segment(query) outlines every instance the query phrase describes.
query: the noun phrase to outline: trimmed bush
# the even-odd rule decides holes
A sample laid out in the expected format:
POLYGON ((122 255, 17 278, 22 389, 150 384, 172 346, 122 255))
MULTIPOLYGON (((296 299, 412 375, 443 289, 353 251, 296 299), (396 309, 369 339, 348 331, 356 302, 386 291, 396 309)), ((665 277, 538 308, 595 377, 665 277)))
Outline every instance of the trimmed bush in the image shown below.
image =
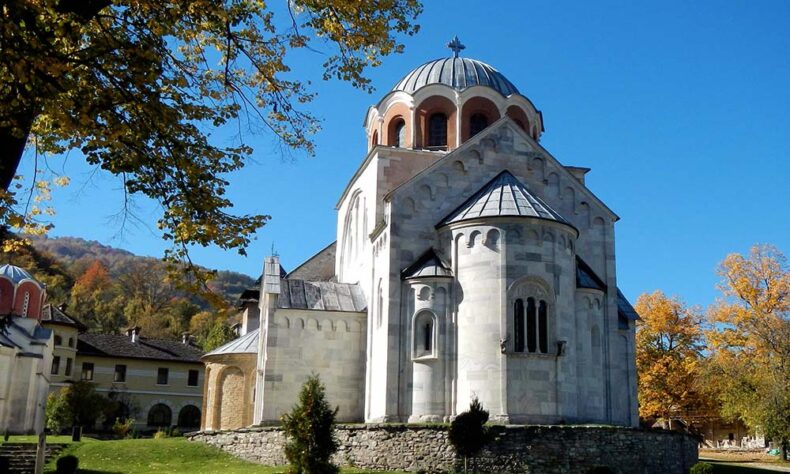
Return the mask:
POLYGON ((690 470, 690 474, 713 474, 714 470, 713 465, 706 462, 697 462, 690 470))
POLYGON ((72 455, 67 455, 60 458, 56 461, 56 474, 74 474, 77 472, 79 461, 77 457, 72 455))

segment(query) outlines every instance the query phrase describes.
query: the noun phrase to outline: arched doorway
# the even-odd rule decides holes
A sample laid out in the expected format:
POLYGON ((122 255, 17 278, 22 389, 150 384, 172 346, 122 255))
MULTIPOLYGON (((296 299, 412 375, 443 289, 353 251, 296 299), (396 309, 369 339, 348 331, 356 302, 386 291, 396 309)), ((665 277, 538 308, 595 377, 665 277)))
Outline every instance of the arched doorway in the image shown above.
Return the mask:
POLYGON ((147 420, 147 425, 150 427, 156 427, 158 428, 171 426, 172 422, 172 411, 166 404, 158 403, 151 407, 148 413, 147 420))
POLYGON ((201 414, 200 409, 192 405, 185 405, 180 411, 178 417, 178 428, 192 428, 196 429, 200 427, 201 418, 201 414))

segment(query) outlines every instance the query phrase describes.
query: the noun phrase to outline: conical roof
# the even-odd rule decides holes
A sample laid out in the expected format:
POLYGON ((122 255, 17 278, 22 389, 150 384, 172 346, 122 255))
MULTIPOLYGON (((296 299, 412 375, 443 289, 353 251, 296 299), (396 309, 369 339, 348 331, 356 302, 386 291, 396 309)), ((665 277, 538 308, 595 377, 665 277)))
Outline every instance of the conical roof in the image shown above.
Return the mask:
POLYGON ((452 278, 453 274, 450 268, 437 254, 433 248, 431 248, 420 256, 414 263, 402 271, 402 279, 431 278, 452 278))
POLYGON ((490 217, 525 217, 536 218, 554 221, 573 227, 574 226, 534 194, 519 180, 506 169, 495 177, 440 222, 436 227, 467 220, 490 217))

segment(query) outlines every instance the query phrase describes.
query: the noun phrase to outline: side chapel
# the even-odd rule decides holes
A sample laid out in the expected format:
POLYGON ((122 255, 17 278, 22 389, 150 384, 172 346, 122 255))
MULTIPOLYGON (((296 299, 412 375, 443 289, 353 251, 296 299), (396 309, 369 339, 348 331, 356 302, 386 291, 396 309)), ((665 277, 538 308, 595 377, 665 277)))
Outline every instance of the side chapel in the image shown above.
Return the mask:
POLYGON ((478 397, 494 422, 515 424, 602 423, 631 426, 638 425, 634 344, 636 313, 617 287, 614 230, 618 216, 584 184, 589 168, 563 165, 539 144, 544 127, 542 114, 519 89, 491 65, 459 55, 463 47, 456 37, 449 45, 454 55, 425 63, 405 75, 364 117, 368 152, 338 200, 337 240, 288 274, 275 256, 266 259, 260 285, 242 294, 243 321, 240 338, 207 354, 203 429, 226 429, 277 422, 292 406, 307 375, 319 373, 331 404, 339 406, 338 421, 373 422, 444 422, 468 408, 471 398, 478 397))

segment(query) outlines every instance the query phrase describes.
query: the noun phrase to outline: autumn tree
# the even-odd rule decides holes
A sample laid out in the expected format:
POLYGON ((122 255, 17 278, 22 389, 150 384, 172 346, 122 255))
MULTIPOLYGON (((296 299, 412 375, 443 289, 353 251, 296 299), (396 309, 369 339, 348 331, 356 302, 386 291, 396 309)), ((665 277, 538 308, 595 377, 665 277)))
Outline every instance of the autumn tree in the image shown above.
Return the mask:
POLYGON ((636 349, 638 381, 639 414, 642 419, 659 419, 670 426, 673 419, 685 419, 691 412, 703 409, 707 402, 698 385, 703 335, 700 316, 677 297, 669 297, 659 290, 652 293, 639 295, 635 308, 641 319, 637 321, 636 336, 636 349))
MULTIPOLYGON (((236 130, 269 131, 288 147, 313 152, 312 136, 320 122, 305 108, 314 97, 309 81, 291 71, 289 64, 295 50, 307 51, 323 60, 323 79, 338 78, 364 90, 371 90, 365 67, 379 65, 384 56, 403 51, 397 35, 413 35, 418 29, 414 21, 422 9, 417 0, 290 0, 273 5, 255 0, 9 0, 0 5, 0 198, 0 223, 24 229, 41 210, 35 204, 27 215, 18 206, 12 181, 27 146, 32 148, 34 157, 79 149, 87 162, 122 179, 124 196, 144 195, 160 204, 164 212, 157 223, 165 239, 173 243, 165 256, 174 261, 188 264, 188 247, 213 245, 243 253, 255 231, 269 219, 264 215, 233 215, 227 194, 227 174, 241 168, 254 151, 241 135, 233 143, 214 143, 209 137, 210 130, 230 124, 236 130)), ((46 194, 49 184, 36 178, 33 187, 46 194)))
POLYGON ((713 327, 706 333, 711 351, 710 378, 719 397, 725 415, 742 419, 750 428, 781 444, 784 458, 787 459, 787 445, 790 440, 790 348, 790 272, 786 258, 779 249, 769 245, 753 246, 747 256, 735 253, 727 256, 719 267, 721 298, 709 310, 708 315, 713 327))
POLYGON ((115 333, 122 329, 126 322, 124 315, 125 301, 123 295, 118 290, 107 269, 101 261, 95 260, 76 281, 71 291, 69 311, 88 326, 92 331, 107 333, 115 333))

